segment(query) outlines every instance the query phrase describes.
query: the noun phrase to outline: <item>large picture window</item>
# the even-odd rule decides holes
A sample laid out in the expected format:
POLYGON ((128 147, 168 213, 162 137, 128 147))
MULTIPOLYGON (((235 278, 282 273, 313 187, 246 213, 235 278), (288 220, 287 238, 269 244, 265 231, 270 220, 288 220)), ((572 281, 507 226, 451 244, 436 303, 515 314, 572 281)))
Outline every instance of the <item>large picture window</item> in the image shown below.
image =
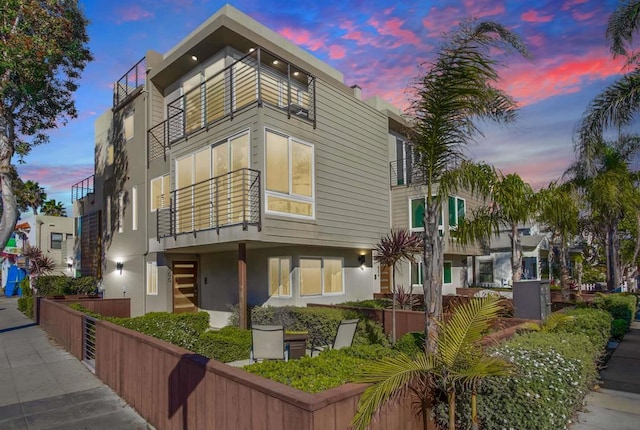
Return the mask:
POLYGON ((288 257, 273 257, 268 259, 269 269, 269 295, 272 296, 291 297, 291 284, 290 280, 291 266, 291 259, 288 257))
MULTIPOLYGON (((418 198, 412 198, 409 200, 410 214, 410 230, 416 232, 420 232, 424 230, 424 223, 425 202, 425 198, 420 197, 418 198)), ((442 236, 443 234, 443 221, 442 210, 438 219, 438 225, 439 235, 442 236)))
POLYGON ((300 258, 299 262, 300 268, 300 295, 305 296, 340 294, 344 292, 343 271, 343 262, 341 258, 300 258))
POLYGON ((283 214, 307 218, 314 218, 314 146, 282 134, 267 130, 265 135, 266 145, 266 213, 283 214))

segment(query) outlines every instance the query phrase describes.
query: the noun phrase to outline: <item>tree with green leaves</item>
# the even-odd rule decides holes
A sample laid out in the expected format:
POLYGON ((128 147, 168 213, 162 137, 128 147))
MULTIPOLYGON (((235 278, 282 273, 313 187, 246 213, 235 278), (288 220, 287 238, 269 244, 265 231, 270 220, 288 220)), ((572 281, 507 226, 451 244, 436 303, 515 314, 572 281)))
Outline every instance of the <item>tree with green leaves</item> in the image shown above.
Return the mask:
POLYGON ((43 214, 45 215, 62 217, 66 217, 66 210, 62 202, 59 202, 53 199, 47 201, 43 204, 41 209, 43 214))
POLYGON ((73 95, 81 72, 92 58, 88 47, 87 22, 76 0, 5 0, 0 3, 0 181, 3 211, 0 220, 0 249, 4 247, 14 228, 18 215, 18 211, 11 176, 13 158, 16 154, 21 162, 33 146, 45 143, 49 140, 45 132, 77 116, 73 95))
POLYGON ((392 274, 392 292, 393 296, 392 311, 392 341, 395 345, 396 339, 396 296, 397 292, 396 277, 396 264, 403 260, 413 263, 416 261, 416 256, 422 253, 423 247, 422 239, 417 235, 410 232, 406 229, 392 229, 390 233, 383 237, 376 245, 374 249, 374 259, 380 264, 391 268, 392 274))
POLYGON ((497 87, 499 62, 495 53, 518 53, 527 57, 527 50, 521 38, 499 23, 471 20, 463 23, 459 31, 451 35, 439 49, 433 61, 427 64, 427 72, 416 81, 415 96, 407 113, 411 126, 407 134, 414 153, 414 175, 426 188, 426 198, 424 216, 424 246, 423 263, 424 272, 425 330, 428 348, 433 348, 437 330, 430 322, 441 317, 442 305, 443 240, 438 233, 438 219, 445 201, 459 189, 464 189, 474 194, 487 195, 491 184, 481 179, 488 177, 487 172, 492 167, 470 163, 465 153, 466 146, 481 134, 477 121, 490 120, 500 123, 509 123, 515 121, 517 114, 517 104, 507 93, 497 87))
POLYGON ((487 332, 492 321, 498 316, 502 309, 500 298, 494 294, 484 298, 474 298, 469 302, 456 307, 449 320, 445 322, 438 321, 437 347, 434 352, 420 351, 415 358, 401 353, 396 357, 388 357, 380 361, 373 362, 364 367, 356 378, 356 382, 373 384, 365 390, 359 402, 352 424, 355 430, 367 428, 373 418, 385 404, 409 394, 416 398, 418 405, 417 412, 422 417, 424 430, 426 430, 430 410, 434 404, 437 390, 443 390, 447 397, 449 417, 449 430, 456 429, 455 409, 457 394, 463 389, 471 390, 472 424, 477 429, 478 422, 476 400, 478 387, 482 380, 491 377, 500 377, 509 375, 512 368, 509 362, 501 358, 487 354, 479 342, 487 332))
POLYGON ((538 220, 546 225, 551 231, 552 235, 551 242, 557 246, 559 250, 560 282, 563 299, 568 302, 570 297, 569 272, 569 245, 578 233, 579 225, 580 210, 577 191, 574 185, 570 183, 560 184, 553 182, 538 192, 538 220))
POLYGON ((15 196, 18 209, 24 211, 31 209, 34 215, 38 215, 38 211, 47 199, 47 195, 44 188, 40 187, 39 183, 31 180, 26 180, 16 192, 15 196))
POLYGON ((519 175, 515 173, 504 175, 500 172, 483 179, 491 184, 488 198, 489 204, 479 206, 471 211, 469 215, 459 222, 454 236, 460 244, 464 245, 480 241, 489 241, 492 236, 497 236, 507 227, 511 246, 511 265, 513 282, 520 281, 522 274, 522 246, 521 235, 518 230, 519 226, 529 221, 536 213, 536 194, 530 185, 524 181, 519 175))

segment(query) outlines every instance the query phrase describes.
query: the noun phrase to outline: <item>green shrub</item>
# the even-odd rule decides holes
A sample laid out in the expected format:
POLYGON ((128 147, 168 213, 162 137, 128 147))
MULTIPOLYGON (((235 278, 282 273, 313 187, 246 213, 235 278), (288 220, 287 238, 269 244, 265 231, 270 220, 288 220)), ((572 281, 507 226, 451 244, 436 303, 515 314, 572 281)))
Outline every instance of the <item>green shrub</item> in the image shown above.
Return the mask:
POLYGON ((34 297, 30 295, 24 295, 18 298, 17 303, 18 310, 22 311, 28 318, 33 319, 34 317, 34 309, 33 311, 34 303, 34 297))
MULTIPOLYGON (((594 360, 598 353, 597 348, 589 342, 584 334, 537 332, 532 332, 515 337, 494 349, 493 353, 509 360, 517 367, 514 375, 504 378, 490 378, 480 386, 478 393, 478 414, 481 428, 492 429, 512 428, 521 430, 560 429, 566 428, 569 420, 582 404, 582 400, 598 376, 594 360)), ((461 429, 471 428, 470 407, 470 397, 468 391, 458 398, 456 407, 461 429)), ((441 424, 447 421, 447 404, 440 404, 436 409, 436 419, 441 424)))
POLYGON ((207 357, 224 363, 239 360, 248 359, 250 355, 251 343, 251 331, 231 326, 227 326, 218 331, 209 331, 202 334, 194 346, 192 351, 207 357))
POLYGON ((592 305, 598 308, 605 310, 610 313, 613 319, 624 319, 627 323, 627 328, 628 328, 636 313, 637 299, 634 295, 627 294, 621 293, 623 294, 606 294, 608 295, 601 294, 592 301, 592 305))
POLYGON ((97 286, 97 282, 96 278, 90 277, 71 278, 64 276, 40 276, 35 281, 35 287, 39 296, 66 295, 77 295, 90 294, 96 291, 97 286))
POLYGON ((209 327, 209 314, 205 312, 176 314, 164 312, 152 312, 142 316, 131 318, 103 318, 119 325, 163 340, 186 349, 193 350, 199 339, 200 335, 204 333, 209 327))
POLYGON ((612 321, 611 333, 611 337, 621 341, 624 337, 627 331, 628 327, 627 321, 623 319, 616 319, 612 321))
POLYGON ((19 286, 23 297, 29 297, 33 295, 33 292, 30 286, 30 281, 28 277, 26 277, 21 281, 19 286))
POLYGON ((375 344, 388 345, 388 341, 380 324, 365 318, 354 311, 334 308, 308 307, 296 307, 292 306, 276 307, 267 306, 263 307, 254 307, 251 311, 251 324, 283 325, 286 331, 304 331, 309 333, 310 343, 319 344, 328 344, 333 341, 340 321, 345 319, 360 318, 354 340, 354 345, 362 345, 375 344))
POLYGON ((397 354, 393 350, 379 345, 362 345, 338 350, 328 350, 315 357, 304 357, 286 362, 282 361, 266 361, 243 367, 246 371, 283 383, 307 392, 314 393, 342 385, 350 381, 363 365, 372 360, 378 360, 384 357, 397 354))
POLYGON ((562 333, 572 333, 585 334, 600 353, 603 353, 610 336, 611 330, 612 319, 609 313, 601 309, 589 308, 578 308, 567 310, 564 314, 575 317, 573 322, 562 325, 558 327, 557 332, 562 333))
POLYGON ((339 305, 366 308, 383 309, 391 307, 392 303, 392 299, 383 298, 381 299, 370 299, 366 300, 345 302, 339 305))
POLYGON ((398 339, 394 347, 398 351, 402 352, 411 357, 415 357, 418 353, 424 351, 424 332, 409 332, 404 335, 398 339))

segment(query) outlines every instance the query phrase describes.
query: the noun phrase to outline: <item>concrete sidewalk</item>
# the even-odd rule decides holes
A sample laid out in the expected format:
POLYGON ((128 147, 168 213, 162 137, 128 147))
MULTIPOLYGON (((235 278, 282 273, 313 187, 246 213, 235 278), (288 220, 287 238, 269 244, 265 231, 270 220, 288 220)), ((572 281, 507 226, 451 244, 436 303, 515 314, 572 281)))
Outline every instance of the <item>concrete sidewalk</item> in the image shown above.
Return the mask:
POLYGON ((586 398, 585 410, 579 413, 576 423, 571 426, 571 430, 636 430, 640 428, 640 321, 634 321, 631 326, 631 332, 627 333, 625 337, 608 361, 607 366, 601 373, 602 389, 590 393, 586 398))
POLYGON ((97 378, 77 359, 60 347, 53 344, 43 330, 17 310, 17 299, 1 296, 0 301, 0 429, 6 430, 13 429, 88 429, 123 430, 152 428, 129 406, 97 378))

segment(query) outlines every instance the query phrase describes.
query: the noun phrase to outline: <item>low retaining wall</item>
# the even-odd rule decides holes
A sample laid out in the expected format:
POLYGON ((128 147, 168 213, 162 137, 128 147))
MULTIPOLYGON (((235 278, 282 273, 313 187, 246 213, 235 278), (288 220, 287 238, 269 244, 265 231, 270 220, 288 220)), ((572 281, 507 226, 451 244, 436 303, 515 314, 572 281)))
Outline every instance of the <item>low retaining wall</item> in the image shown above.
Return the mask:
POLYGON ((74 303, 75 304, 79 304, 90 311, 104 316, 117 317, 130 317, 130 298, 121 298, 105 299, 88 296, 55 296, 46 298, 67 305, 74 303))
MULTIPOLYGON (((158 429, 182 429, 313 430, 341 430, 347 428, 356 411, 358 401, 366 386, 361 384, 348 384, 316 394, 310 394, 206 358, 149 336, 103 321, 96 321, 96 375, 130 404, 150 423, 158 429)), ((60 303, 44 299, 41 304, 42 326, 61 344, 81 351, 82 314, 60 303)), ((372 425, 371 429, 422 429, 422 422, 415 419, 411 409, 411 399, 405 396, 396 407, 387 409, 372 425)))

